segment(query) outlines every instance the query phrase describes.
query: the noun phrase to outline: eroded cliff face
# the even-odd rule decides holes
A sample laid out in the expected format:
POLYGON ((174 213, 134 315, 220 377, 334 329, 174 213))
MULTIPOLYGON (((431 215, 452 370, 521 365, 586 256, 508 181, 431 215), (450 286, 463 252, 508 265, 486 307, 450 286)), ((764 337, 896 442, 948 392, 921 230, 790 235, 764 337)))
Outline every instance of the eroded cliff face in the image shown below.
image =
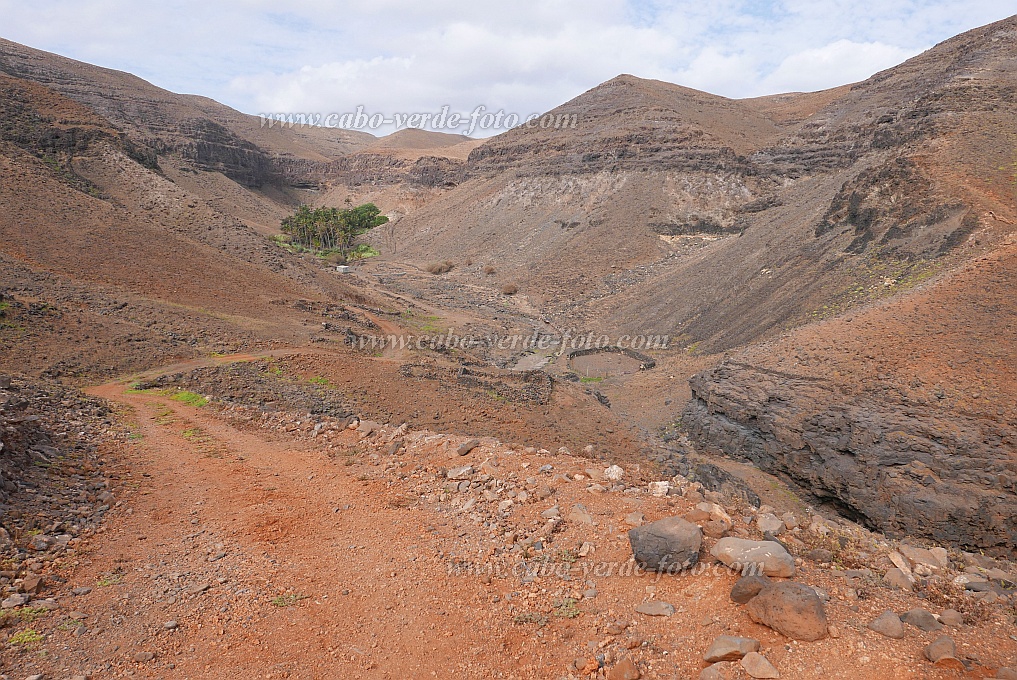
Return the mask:
POLYGON ((1017 285, 1017 239, 1011 236, 1000 248, 961 267, 935 284, 834 319, 802 328, 769 343, 734 353, 719 365, 695 375, 690 382, 693 396, 683 412, 682 423, 698 450, 747 460, 792 482, 816 503, 825 503, 867 525, 895 535, 913 535, 993 553, 1012 553, 1017 545, 1017 365, 1017 305, 1011 293, 1017 285))
POLYGON ((989 417, 954 412, 937 404, 919 404, 905 395, 846 398, 835 381, 791 375, 735 362, 728 362, 692 378, 693 396, 682 417, 692 439, 704 451, 750 460, 762 469, 792 482, 819 503, 828 503, 859 522, 897 536, 923 536, 942 543, 989 551, 1008 551, 1017 541, 1017 473, 1012 456, 1002 455, 1008 446, 1012 452, 1014 429, 989 417))

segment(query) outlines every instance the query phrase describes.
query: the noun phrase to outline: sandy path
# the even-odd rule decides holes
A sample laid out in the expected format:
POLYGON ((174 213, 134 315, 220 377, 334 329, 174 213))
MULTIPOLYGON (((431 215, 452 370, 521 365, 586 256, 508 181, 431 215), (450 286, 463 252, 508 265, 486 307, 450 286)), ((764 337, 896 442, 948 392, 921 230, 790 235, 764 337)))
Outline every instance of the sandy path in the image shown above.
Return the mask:
MULTIPOLYGON (((93 393, 133 408, 142 439, 134 448, 127 485, 138 485, 127 501, 129 512, 115 512, 90 563, 73 576, 84 585, 121 571, 121 582, 76 599, 87 619, 109 632, 105 619, 117 627, 115 640, 97 630, 85 648, 94 661, 134 666, 142 677, 159 677, 173 663, 176 677, 447 677, 448 662, 489 641, 467 611, 452 608, 436 582, 449 578, 428 537, 407 519, 407 509, 389 507, 385 482, 359 482, 316 450, 236 429, 206 412, 155 395, 130 393, 118 382, 93 389, 93 393), (135 665, 134 653, 156 653, 154 661, 135 665), (188 594, 188 587, 211 585, 205 593, 188 594), (164 622, 178 621, 177 631, 165 631, 164 622)), ((468 589, 458 591, 459 603, 470 601, 468 589)))

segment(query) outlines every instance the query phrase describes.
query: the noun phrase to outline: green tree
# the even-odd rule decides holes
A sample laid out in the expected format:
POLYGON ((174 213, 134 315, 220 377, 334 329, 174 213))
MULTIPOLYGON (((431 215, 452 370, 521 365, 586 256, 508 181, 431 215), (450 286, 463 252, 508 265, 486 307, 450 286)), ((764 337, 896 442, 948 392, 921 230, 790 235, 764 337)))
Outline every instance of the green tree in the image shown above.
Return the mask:
MULTIPOLYGON (((376 227, 388 222, 388 218, 372 202, 358 206, 341 209, 334 207, 321 207, 313 209, 306 205, 300 205, 294 214, 283 219, 281 225, 282 231, 291 237, 292 242, 305 249, 324 254, 336 253, 346 259, 354 249, 356 239, 376 227)), ((347 206, 352 204, 347 200, 347 206)))

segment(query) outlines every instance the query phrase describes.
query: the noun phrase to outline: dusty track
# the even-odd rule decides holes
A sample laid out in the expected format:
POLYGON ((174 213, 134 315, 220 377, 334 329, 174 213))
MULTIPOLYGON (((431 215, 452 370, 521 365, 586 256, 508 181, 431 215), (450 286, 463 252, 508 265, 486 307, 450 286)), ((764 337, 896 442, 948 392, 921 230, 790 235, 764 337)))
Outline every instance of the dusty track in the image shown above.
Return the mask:
MULTIPOLYGON (((94 660, 131 658, 136 651, 157 653, 156 671, 171 663, 190 677, 399 677, 447 676, 448 661, 484 644, 486 633, 471 624, 469 608, 451 610, 444 598, 421 598, 419 591, 444 570, 417 526, 401 527, 401 511, 384 508, 385 485, 358 482, 317 451, 239 431, 204 412, 157 396, 125 392, 123 383, 112 383, 95 389, 93 393, 134 408, 143 439, 134 452, 130 513, 120 513, 110 526, 89 565, 76 578, 86 583, 123 570, 123 585, 97 590, 85 598, 89 610, 118 612, 117 635, 87 635, 86 654, 94 660), (158 593, 171 574, 180 574, 177 585, 212 584, 206 593, 179 596, 172 604, 158 593), (293 606, 273 606, 271 599, 292 594, 293 606), (179 621, 179 632, 160 631, 167 620, 179 621), (408 607, 406 589, 416 590, 408 607), (226 555, 212 563, 208 560, 222 551, 226 555)), ((114 622, 94 620, 103 629, 114 622)), ((461 600, 468 603, 470 594, 460 591, 461 600)))
MULTIPOLYGON (((46 632, 43 649, 1 652, 0 666, 14 678, 45 671, 46 677, 235 678, 574 678, 602 652, 609 670, 627 655, 637 662, 643 677, 694 677, 702 666, 702 651, 721 633, 754 636, 785 677, 855 678, 860 677, 957 678, 955 671, 924 664, 920 649, 937 635, 909 629, 905 640, 887 640, 865 629, 865 623, 889 607, 897 611, 929 604, 914 596, 867 583, 864 598, 843 599, 844 581, 829 569, 801 562, 799 579, 831 593, 828 615, 839 630, 837 637, 801 645, 752 622, 727 596, 736 577, 722 571, 666 577, 583 574, 593 564, 625 564, 630 558, 625 517, 639 511, 649 520, 687 512, 694 500, 623 493, 592 493, 580 478, 590 461, 510 449, 491 441, 464 458, 455 454, 460 438, 437 435, 414 439, 399 456, 383 454, 389 445, 350 430, 334 433, 335 457, 305 430, 271 432, 221 417, 214 408, 193 408, 155 392, 133 392, 125 381, 94 387, 92 393, 121 405, 137 436, 122 454, 108 456, 118 503, 100 531, 81 546, 73 569, 61 573, 67 585, 53 588, 62 608, 35 626, 46 632), (553 497, 516 503, 509 518, 488 529, 461 504, 470 495, 437 493, 446 482, 435 478, 436 471, 468 462, 481 470, 494 458, 501 462, 489 471, 500 479, 530 475, 547 462, 569 477, 544 475, 553 497), (555 504, 568 519, 543 550, 572 572, 521 580, 518 574, 459 574, 448 571, 449 556, 490 564, 497 547, 512 544, 503 531, 523 532, 544 522, 538 513, 555 504), (637 604, 654 598, 675 604, 675 617, 646 617, 633 612, 637 604), (588 543, 597 556, 561 563, 560 552, 588 543), (555 614, 566 597, 574 598, 575 618, 555 614), (589 509, 590 523, 572 516, 577 503, 589 509), (71 597, 69 589, 90 586, 88 594, 71 597)), ((951 631, 966 656, 979 661, 970 677, 988 677, 990 668, 1008 663, 1016 650, 1003 617, 991 617, 951 631)))

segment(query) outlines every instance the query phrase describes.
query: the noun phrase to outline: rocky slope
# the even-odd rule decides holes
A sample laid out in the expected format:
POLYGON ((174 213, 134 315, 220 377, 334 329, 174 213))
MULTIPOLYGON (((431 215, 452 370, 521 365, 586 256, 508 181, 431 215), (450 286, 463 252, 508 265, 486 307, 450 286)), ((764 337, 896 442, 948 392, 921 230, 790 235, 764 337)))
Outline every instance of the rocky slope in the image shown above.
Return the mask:
POLYGON ((257 186, 274 181, 273 158, 292 157, 326 161, 375 141, 372 135, 358 132, 310 127, 264 126, 258 117, 242 114, 205 97, 176 94, 159 88, 133 75, 87 64, 0 39, 0 72, 41 84, 88 107, 134 138, 162 154, 177 153, 200 169, 218 171, 247 186, 257 186))
POLYGON ((506 273, 488 284, 500 285, 509 277, 564 325, 672 334, 705 350, 722 350, 760 340, 803 322, 832 302, 842 308, 882 296, 872 264, 902 281, 972 255, 1011 230, 1012 192, 1007 192, 1009 152, 992 142, 993 134, 1013 135, 1013 111, 1005 105, 1014 89, 1012 18, 960 36, 864 82, 826 92, 735 101, 659 82, 621 75, 548 113, 549 128, 516 129, 490 140, 472 152, 464 170, 465 182, 401 222, 402 256, 417 263, 439 260, 500 262, 506 273), (979 249, 970 237, 978 230, 982 236, 979 249))
POLYGON ((767 345, 742 352, 691 379, 693 395, 681 419, 699 449, 748 460, 792 482, 810 496, 867 525, 897 536, 919 536, 997 554, 1010 554, 1017 539, 1017 392, 1011 356, 1017 351, 1012 330, 1017 326, 1017 309, 1006 292, 1017 282, 1013 242, 922 291, 842 318, 808 327, 767 345))
MULTIPOLYGON (((223 358, 223 366, 192 371, 172 366, 156 389, 128 389, 122 382, 95 389, 131 415, 125 426, 105 424, 104 478, 90 480, 79 509, 109 514, 94 531, 64 506, 56 519, 10 541, 0 582, 5 590, 0 617, 0 669, 49 676, 218 677, 227 676, 408 677, 645 678, 850 677, 1012 677, 1014 567, 976 554, 888 542, 844 520, 828 521, 803 509, 757 507, 676 476, 658 480, 637 462, 616 461, 598 446, 582 455, 483 437, 475 439, 342 415, 320 403, 321 385, 286 375, 278 403, 265 408, 263 389, 273 374, 223 358), (661 574, 637 568, 661 549, 684 551, 690 568, 661 574), (757 550, 763 575, 742 577, 734 563, 757 550), (207 405, 188 405, 184 385, 213 392, 207 405), (661 528, 681 526, 681 537, 661 528)), ((8 511, 27 506, 37 494, 26 484, 10 500, 8 511)), ((105 414, 81 407, 82 429, 105 414)), ((60 468, 73 472, 81 462, 66 455, 60 468)), ((355 385, 325 388, 341 399, 355 385)), ((28 384, 18 380, 13 393, 30 397, 28 384)))
MULTIPOLYGON (((576 129, 516 129, 472 151, 463 184, 402 221, 403 256, 418 261, 488 262, 499 272, 486 285, 515 281, 558 327, 670 335, 694 352, 727 351, 773 341, 693 380, 694 397, 682 420, 699 448, 748 459, 873 527, 1003 553, 1014 546, 1014 394, 998 376, 998 358, 1014 350, 997 330, 1007 326, 1015 308, 1001 292, 1011 285, 1007 263, 1017 216, 1012 145, 998 143, 1014 136, 1017 124, 1010 102, 1017 91, 1016 18, 1010 18, 951 39, 917 57, 858 84, 829 92, 735 101, 622 75, 551 112, 579 114, 576 129), (817 344, 809 370, 779 365, 775 358, 805 336, 781 336, 804 325, 817 344), (868 309, 858 318, 880 330, 856 338, 858 324, 805 325, 868 309), (934 373, 959 361, 962 352, 968 372, 951 371, 952 384, 934 373), (966 396, 960 403, 930 392, 929 384, 966 396)), ((484 279, 464 266, 448 278, 483 285, 484 279)))

